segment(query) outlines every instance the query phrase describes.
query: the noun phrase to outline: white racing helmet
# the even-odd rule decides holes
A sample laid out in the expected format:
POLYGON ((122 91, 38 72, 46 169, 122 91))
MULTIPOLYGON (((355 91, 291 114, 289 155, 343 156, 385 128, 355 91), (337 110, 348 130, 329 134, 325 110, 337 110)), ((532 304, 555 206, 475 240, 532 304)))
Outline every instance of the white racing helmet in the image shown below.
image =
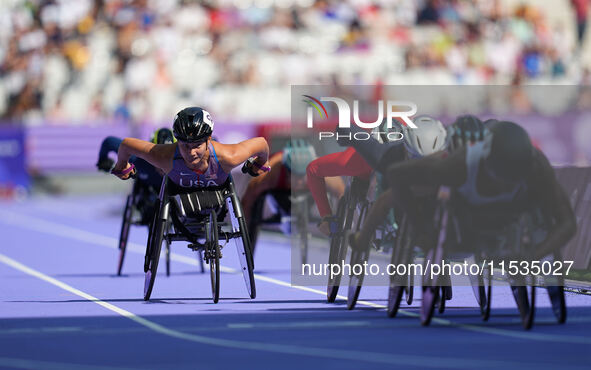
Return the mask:
POLYGON ((413 123, 418 127, 416 129, 405 127, 404 132, 404 142, 410 157, 423 157, 443 150, 446 146, 447 131, 441 122, 437 119, 427 115, 420 115, 413 119, 413 123))

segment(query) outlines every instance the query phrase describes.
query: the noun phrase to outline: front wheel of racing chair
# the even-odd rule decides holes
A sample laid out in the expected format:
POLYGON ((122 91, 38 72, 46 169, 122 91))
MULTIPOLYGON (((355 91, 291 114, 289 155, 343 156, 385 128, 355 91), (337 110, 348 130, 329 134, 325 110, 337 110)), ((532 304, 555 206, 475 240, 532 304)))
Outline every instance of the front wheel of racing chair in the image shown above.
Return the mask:
POLYGON ((532 327, 535 314, 535 302, 536 290, 534 278, 529 275, 527 276, 516 276, 510 279, 510 282, 512 293, 516 302, 524 329, 528 330, 532 327))
MULTIPOLYGON (((370 251, 370 245, 365 246, 359 246, 362 250, 352 250, 350 259, 351 273, 349 281, 347 299, 347 308, 350 310, 354 309, 360 293, 364 278, 364 270, 359 274, 353 273, 353 267, 362 265, 369 259, 370 251)), ((370 205, 366 198, 370 184, 369 180, 357 177, 354 177, 351 186, 351 202, 347 205, 355 211, 358 211, 357 216, 354 220, 353 230, 358 233, 362 226, 370 205)), ((348 244, 348 240, 345 240, 345 249, 348 244)))
MULTIPOLYGON (((132 220, 132 216, 133 206, 135 194, 133 192, 127 196, 125 209, 124 209, 119 241, 119 255, 117 271, 117 275, 120 276, 122 271, 123 264, 125 256, 129 233, 130 228, 132 220)), ((134 188, 136 186, 134 183, 134 188)))
POLYGON ((205 230, 206 239, 205 254, 205 259, 210 267, 210 275, 213 303, 218 303, 220 290, 220 265, 219 261, 220 257, 219 236, 217 217, 215 209, 211 209, 208 218, 205 230))
MULTIPOLYGON (((347 241, 345 237, 345 230, 350 230, 353 220, 354 208, 346 206, 348 205, 350 198, 350 194, 346 193, 339 201, 338 204, 336 216, 338 227, 338 231, 331 236, 329 254, 329 266, 340 263, 345 260, 347 252, 347 241)), ((327 303, 333 303, 336 299, 342 277, 342 271, 335 275, 330 274, 328 278, 327 291, 327 303)))
MULTIPOLYGON (((564 288, 564 275, 554 275, 550 277, 551 285, 547 282, 545 282, 546 287, 548 294, 552 307, 553 312, 559 324, 562 324, 566 322, 567 314, 566 302, 564 288)), ((561 261, 562 259, 560 253, 555 253, 553 257, 553 261, 561 261)))
POLYGON ((256 289, 254 273, 254 261, 252 251, 251 241, 247 226, 244 217, 240 200, 239 200, 231 177, 230 176, 228 186, 229 186, 230 194, 226 199, 226 205, 229 212, 231 223, 233 233, 240 233, 240 237, 233 238, 237 250, 244 279, 249 296, 253 299, 256 297, 256 289))
MULTIPOLYGON (((364 271, 358 274, 352 273, 349 280, 347 300, 347 308, 350 310, 354 309, 360 293, 364 278, 364 271)), ((352 271, 354 266, 362 266, 369 259, 370 251, 369 245, 367 246, 361 246, 363 250, 352 250, 350 260, 350 264, 352 271)), ((364 203, 359 213, 356 224, 355 231, 358 232, 361 228, 364 217, 368 209, 368 204, 364 203)))
POLYGON ((144 292, 144 300, 149 301, 157 273, 158 264, 159 262, 162 244, 167 226, 169 207, 169 202, 168 198, 163 198, 166 200, 162 201, 159 198, 156 202, 156 208, 157 212, 154 217, 150 227, 148 241, 145 258, 144 269, 145 273, 144 292))
POLYGON ((448 224, 452 221, 449 206, 449 200, 451 196, 451 189, 441 186, 438 197, 440 202, 435 212, 434 223, 437 237, 435 247, 426 252, 423 266, 424 274, 422 281, 422 298, 420 314, 420 319, 423 326, 429 325, 434 314, 436 305, 439 303, 441 313, 444 309, 447 290, 442 288, 437 274, 432 274, 433 265, 440 265, 444 257, 444 249, 447 239, 448 224))
MULTIPOLYGON (((476 299, 480 309, 481 317, 483 321, 487 321, 490 317, 490 313, 492 294, 492 272, 489 267, 484 267, 482 275, 474 275, 470 274, 469 277, 474 295, 476 299)), ((477 265, 482 265, 482 261, 478 260, 474 260, 477 265)))
MULTIPOLYGON (((407 270, 408 276, 406 277, 395 274, 391 274, 388 295, 388 300, 387 313, 389 317, 395 317, 399 309, 404 292, 406 295, 406 301, 408 305, 412 304, 414 286, 413 281, 415 276, 407 270)), ((398 229, 398 235, 396 236, 394 248, 392 248, 391 267, 402 264, 408 267, 412 259, 413 255, 410 225, 406 216, 403 216, 398 229)))

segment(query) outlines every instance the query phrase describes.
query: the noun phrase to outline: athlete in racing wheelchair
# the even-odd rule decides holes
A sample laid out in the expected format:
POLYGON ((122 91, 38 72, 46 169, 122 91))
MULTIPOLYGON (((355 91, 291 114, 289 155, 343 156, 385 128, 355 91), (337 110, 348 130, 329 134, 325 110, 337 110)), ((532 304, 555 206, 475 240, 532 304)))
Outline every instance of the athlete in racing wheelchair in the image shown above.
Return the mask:
MULTIPOLYGON (((441 190, 438 197, 441 201, 435 213, 434 228, 436 232, 430 236, 432 248, 426 253, 425 266, 438 264, 452 253, 473 252, 477 261, 525 261, 560 260, 560 248, 576 233, 576 220, 568 198, 556 179, 553 169, 542 152, 534 148, 526 131, 515 123, 502 121, 487 122, 488 133, 483 140, 459 149, 444 156, 432 156, 415 161, 392 166, 388 170, 390 185, 396 187, 397 202, 407 209, 411 209, 404 201, 409 186, 424 185, 438 186, 441 190), (466 249, 467 245, 478 247, 466 249)), ((524 328, 529 329, 533 322, 535 303, 535 277, 528 273, 523 276, 515 275, 508 279, 518 307, 524 328)), ((423 279, 423 297, 421 311, 421 320, 424 326, 429 324, 439 297, 442 282, 436 277, 423 279)), ((560 323, 565 322, 566 314, 562 276, 543 276, 553 307, 553 311, 560 323)), ((490 308, 491 289, 490 284, 492 271, 488 269, 479 280, 477 298, 479 302, 483 319, 487 319, 490 308)))
MULTIPOLYGON (((363 227, 356 229, 362 233, 351 235, 352 256, 350 265, 361 264, 368 260, 370 252, 370 245, 382 247, 377 249, 391 250, 392 263, 410 262, 414 256, 411 241, 414 241, 413 232, 416 228, 412 228, 408 217, 398 208, 395 213, 391 206, 392 191, 386 185, 382 178, 384 172, 391 164, 434 154, 446 148, 447 131, 440 121, 428 115, 421 115, 412 119, 418 129, 411 130, 401 123, 396 122, 387 135, 383 134, 377 139, 373 137, 362 141, 339 140, 340 145, 352 145, 375 171, 380 179, 377 184, 380 189, 376 200, 372 205, 363 223, 363 227), (388 140, 389 136, 395 139, 388 140)), ((401 301, 402 293, 406 293, 407 304, 412 304, 414 283, 410 275, 404 282, 400 279, 392 278, 390 284, 390 293, 388 310, 389 316, 394 316, 401 301)), ((363 282, 363 274, 351 276, 348 294, 348 309, 354 308, 363 282)), ((435 192, 428 189, 418 189, 418 194, 413 194, 413 204, 422 210, 428 209, 435 197, 430 194, 435 192)), ((384 126, 379 132, 388 132, 384 126)), ((360 129, 347 129, 352 133, 360 129)), ((343 129, 340 134, 347 136, 343 129)))
MULTIPOLYGON (((131 193, 127 196, 123 216, 118 247, 119 253, 117 275, 121 275, 124 259, 126 254, 126 250, 130 227, 132 225, 150 226, 156 209, 156 202, 162 181, 162 172, 141 158, 131 157, 130 162, 134 164, 137 170, 131 193)), ((109 136, 103 140, 99 152, 99 157, 97 163, 97 168, 102 171, 110 172, 115 162, 108 155, 112 152, 117 153, 122 140, 117 137, 109 136)), ((151 135, 150 142, 157 144, 170 144, 176 142, 171 129, 167 128, 159 128, 151 135)), ((166 271, 167 277, 170 273, 170 245, 166 244, 166 271)), ((204 271, 202 258, 200 259, 202 272, 204 271)))
POLYGON ((131 155, 142 158, 164 173, 155 215, 148 240, 144 269, 146 273, 144 289, 144 299, 149 300, 155 280, 162 241, 189 240, 189 248, 203 251, 205 260, 210 266, 212 294, 215 303, 219 300, 219 278, 220 240, 234 240, 238 250, 241 267, 250 297, 254 298, 256 293, 250 242, 240 203, 229 171, 246 161, 245 169, 250 175, 255 176, 268 172, 268 145, 264 138, 255 138, 235 144, 224 144, 210 140, 214 124, 210 114, 201 108, 192 107, 181 110, 174 119, 173 132, 178 142, 171 144, 156 144, 132 138, 125 138, 119 147, 118 160, 112 173, 122 179, 127 180, 136 169, 128 161, 131 155), (227 211, 230 215, 231 225, 225 225, 222 221, 227 211), (172 223, 173 233, 168 228, 169 216, 172 223))
MULTIPOLYGON (((315 149, 305 138, 290 138, 282 150, 271 155, 269 162, 272 170, 268 173, 250 180, 242 199, 245 217, 248 223, 254 253, 260 228, 265 225, 281 224, 281 230, 288 235, 292 233, 292 223, 295 227, 295 232, 292 238, 298 245, 303 265, 307 262, 307 255, 309 234, 308 227, 310 220, 310 203, 312 199, 306 185, 306 166, 317 157, 315 149), (265 204, 274 212, 270 217, 264 218, 265 204)), ((338 199, 344 194, 344 183, 340 177, 332 177, 325 180, 329 192, 338 199)))

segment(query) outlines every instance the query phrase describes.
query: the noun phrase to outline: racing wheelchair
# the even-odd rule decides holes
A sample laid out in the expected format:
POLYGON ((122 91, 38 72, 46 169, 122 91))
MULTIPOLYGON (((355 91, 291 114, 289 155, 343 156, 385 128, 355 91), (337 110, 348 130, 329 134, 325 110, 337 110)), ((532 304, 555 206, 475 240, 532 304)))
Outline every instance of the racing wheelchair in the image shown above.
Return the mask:
MULTIPOLYGON (((347 258, 348 242, 347 237, 352 230, 359 231, 362 225, 363 219, 369 208, 370 204, 367 200, 367 195, 370 185, 369 179, 360 177, 353 177, 347 186, 345 193, 338 203, 336 215, 336 230, 331 230, 329 257, 328 261, 329 265, 339 264, 347 258)), ((353 309, 360 291, 363 277, 362 276, 352 275, 350 278, 348 292, 348 308, 353 309)), ((329 275, 327 287, 327 300, 330 304, 336 300, 342 277, 342 273, 329 275)), ((352 251, 351 256, 351 264, 356 263, 363 260, 366 255, 363 251, 352 251)))
MULTIPOLYGON (((484 267, 478 276, 470 276, 471 284, 481 311, 481 316, 484 321, 489 319, 492 294, 492 283, 494 272, 484 261, 493 260, 497 261, 509 258, 514 259, 531 251, 537 242, 546 238, 543 229, 544 221, 540 211, 535 209, 519 213, 503 226, 492 230, 478 230, 475 235, 478 239, 478 250, 472 251, 475 263, 484 267)), ((437 304, 442 305, 445 300, 441 296, 446 293, 439 276, 430 277, 428 266, 441 263, 445 257, 462 251, 463 244, 468 240, 462 232, 467 226, 466 215, 462 215, 450 189, 442 187, 439 193, 439 201, 434 220, 438 232, 436 245, 426 253, 424 264, 426 271, 423 278, 422 297, 420 316, 422 325, 429 325, 437 304)), ((564 292, 564 278, 562 274, 553 275, 545 274, 534 275, 529 273, 523 274, 516 274, 507 278, 520 315, 522 326, 527 330, 532 327, 535 314, 536 287, 543 285, 547 289, 553 312, 559 324, 566 322, 566 304, 564 292)), ((545 258, 549 261, 560 261, 560 253, 545 258)))
POLYGON ((203 259, 209 266, 213 302, 217 303, 219 299, 220 283, 220 260, 222 256, 220 242, 233 240, 237 249, 243 275, 249 296, 254 299, 256 295, 254 275, 254 262, 252 257, 250 239, 240 204, 231 175, 222 186, 203 188, 184 188, 177 185, 164 175, 156 205, 156 213, 152 221, 146 249, 144 268, 145 273, 144 294, 144 300, 149 300, 154 286, 163 240, 168 244, 174 241, 187 241, 190 249, 203 253, 203 259), (224 222, 228 214, 230 222, 224 222))
POLYGON ((306 264, 308 255, 308 243, 310 236, 309 223, 315 221, 310 214, 311 207, 310 204, 313 200, 310 193, 306 191, 298 192, 294 192, 290 190, 269 190, 260 195, 253 206, 253 212, 251 221, 249 225, 253 250, 253 256, 258 238, 259 231, 264 228, 276 229, 278 225, 282 232, 286 234, 292 235, 292 240, 297 243, 302 264, 306 264), (273 213, 268 217, 264 217, 266 203, 273 213))
MULTIPOLYGON (((152 222, 153 216, 156 211, 156 203, 158 199, 158 190, 148 183, 141 180, 141 174, 133 176, 134 180, 131 193, 127 196, 122 221, 118 245, 119 253, 117 271, 117 275, 121 276, 124 261, 126 253, 128 238, 131 225, 140 226, 146 226, 150 229, 152 222)), ((170 276, 170 242, 166 241, 166 247, 165 251, 166 261, 166 275, 170 276)), ((199 253, 200 268, 202 273, 205 272, 201 250, 199 253)))

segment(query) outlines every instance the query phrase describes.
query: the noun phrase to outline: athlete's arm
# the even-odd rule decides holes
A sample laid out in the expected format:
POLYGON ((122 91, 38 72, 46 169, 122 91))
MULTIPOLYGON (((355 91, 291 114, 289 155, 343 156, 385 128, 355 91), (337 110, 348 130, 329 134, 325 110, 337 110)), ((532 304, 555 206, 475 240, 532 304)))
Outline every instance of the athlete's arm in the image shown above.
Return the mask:
MULTIPOLYGON (((146 141, 133 138, 125 138, 119 147, 117 163, 114 168, 114 171, 122 171, 126 169, 130 166, 128 162, 129 158, 133 155, 143 159, 155 167, 161 169, 164 173, 168 173, 172 168, 172 160, 174 153, 177 144, 156 144, 146 141)), ((128 176, 118 176, 125 180, 128 176)))
POLYGON ((555 173, 546 157, 540 151, 536 151, 536 161, 533 172, 529 177, 528 188, 532 189, 533 194, 532 201, 537 205, 541 206, 545 214, 550 216, 552 222, 546 239, 536 247, 534 261, 542 258, 560 249, 575 235, 577 228, 575 215, 568 196, 556 178, 555 173))
POLYGON ((390 166, 386 172, 386 177, 387 181, 390 186, 396 186, 400 185, 406 187, 422 185, 431 186, 439 186, 444 185, 452 187, 459 187, 466 181, 467 171, 465 160, 466 152, 463 148, 451 154, 444 152, 436 153, 425 157, 397 163, 390 166))
MULTIPOLYGON (((268 166, 269 148, 266 140, 261 137, 251 139, 235 144, 223 144, 216 142, 212 142, 213 145, 223 170, 227 173, 244 162, 251 157, 256 157, 256 164, 268 166)), ((260 175, 265 173, 265 171, 258 169, 257 173, 260 175)))

